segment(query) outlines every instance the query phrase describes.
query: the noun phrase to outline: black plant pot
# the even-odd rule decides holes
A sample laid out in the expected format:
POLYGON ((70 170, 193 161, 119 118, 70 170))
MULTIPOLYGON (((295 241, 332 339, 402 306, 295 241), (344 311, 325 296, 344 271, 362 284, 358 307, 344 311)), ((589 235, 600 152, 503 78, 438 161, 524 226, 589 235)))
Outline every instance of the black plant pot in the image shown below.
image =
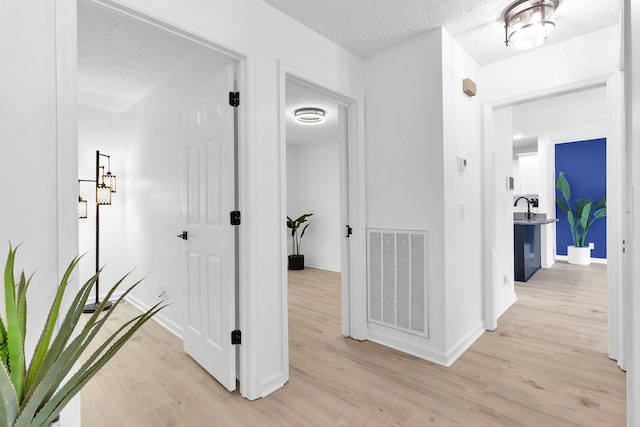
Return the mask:
POLYGON ((288 269, 291 270, 303 270, 304 268, 304 255, 289 255, 288 258, 288 269))

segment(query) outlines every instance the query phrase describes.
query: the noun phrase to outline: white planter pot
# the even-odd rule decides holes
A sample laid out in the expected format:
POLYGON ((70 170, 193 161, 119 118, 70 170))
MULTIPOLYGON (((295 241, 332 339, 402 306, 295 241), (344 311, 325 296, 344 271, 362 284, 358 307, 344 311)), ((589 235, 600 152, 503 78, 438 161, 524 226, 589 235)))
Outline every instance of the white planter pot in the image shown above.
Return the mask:
POLYGON ((591 251, 590 247, 583 247, 567 246, 568 256, 568 263, 572 264, 581 265, 590 265, 591 251))

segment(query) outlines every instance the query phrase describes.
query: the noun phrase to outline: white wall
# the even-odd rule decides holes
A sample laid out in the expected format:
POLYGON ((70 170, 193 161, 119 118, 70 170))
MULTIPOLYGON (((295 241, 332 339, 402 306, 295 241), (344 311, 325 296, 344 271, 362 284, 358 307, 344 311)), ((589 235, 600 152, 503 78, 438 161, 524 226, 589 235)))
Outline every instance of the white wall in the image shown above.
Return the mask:
POLYGON ((444 245, 445 252, 446 326, 446 349, 448 362, 452 363, 484 330, 482 323, 482 226, 481 203, 483 194, 482 181, 482 144, 481 97, 469 97, 461 91, 463 78, 470 78, 482 87, 479 72, 480 68, 472 58, 446 31, 442 29, 442 64, 443 152, 445 236, 444 245), (467 159, 468 166, 462 173, 457 167, 457 156, 467 159))
MULTIPOLYGON (((16 270, 35 274, 28 296, 28 315, 27 358, 31 354, 62 273, 77 251, 77 208, 73 206, 76 170, 75 127, 61 124, 56 115, 57 109, 74 99, 75 90, 56 94, 56 83, 67 78, 73 71, 56 73, 56 59, 62 64, 67 64, 69 49, 60 49, 56 58, 56 41, 74 31, 70 29, 57 28, 53 18, 56 10, 75 3, 69 1, 63 7, 49 1, 26 2, 11 0, 0 3, 0 50, 3 55, 3 65, 0 69, 0 133, 2 137, 0 161, 0 190, 4 201, 0 216, 0 258, 4 264, 10 240, 13 245, 22 244, 16 262, 16 270)), ((80 426, 79 399, 74 399, 69 406, 73 410, 63 415, 65 426, 80 426)), ((74 276, 70 290, 78 283, 74 276)))
MULTIPOLYGON (((40 328, 39 324, 44 321, 59 280, 58 273, 57 173, 55 159, 57 154, 55 104, 55 57, 53 52, 55 31, 54 23, 49 18, 54 12, 54 6, 49 2, 37 2, 25 4, 19 1, 7 1, 0 4, 0 49, 3 53, 5 66, 0 67, 0 130, 2 137, 2 155, 0 155, 1 191, 4 202, 0 214, 0 257, 3 271, 10 241, 15 246, 22 244, 17 256, 16 269, 18 275, 23 268, 26 274, 37 272, 33 279, 28 301, 29 327, 32 331, 27 337, 27 349, 35 346, 40 328)), ((0 313, 4 316, 4 301, 0 313)))
MULTIPOLYGON (((117 178, 117 192, 112 194, 112 206, 100 206, 100 267, 105 267, 100 276, 100 291, 101 299, 121 277, 135 267, 128 256, 129 252, 127 233, 129 228, 126 214, 126 196, 130 181, 125 167, 127 163, 127 149, 125 144, 128 130, 128 123, 125 115, 87 107, 78 107, 78 175, 79 179, 95 180, 96 150, 111 157, 111 171, 117 178)), ((95 183, 91 182, 80 183, 80 193, 88 203, 88 218, 79 220, 79 254, 85 254, 79 266, 79 277, 82 284, 95 273, 95 234, 96 226, 95 183)), ((108 166, 107 158, 102 157, 100 165, 108 166)), ((93 302, 94 298, 93 293, 89 302, 93 302)))
MULTIPOLYGON (((445 182, 443 160, 442 64, 439 59, 442 54, 442 36, 440 30, 435 30, 366 59, 366 135, 367 228, 428 230, 427 267, 429 338, 425 340, 406 336, 407 341, 411 340, 414 353, 445 363, 445 317, 444 194, 445 182)), ((379 341, 390 337, 373 337, 379 341)))
POLYGON ((616 72, 619 61, 619 26, 615 25, 586 35, 521 54, 511 58, 483 66, 481 72, 483 85, 484 101, 491 104, 519 99, 526 96, 537 96, 553 92, 558 88, 605 78, 616 72))
POLYGON ((640 150, 637 145, 640 138, 640 56, 639 52, 640 42, 640 6, 637 1, 625 0, 625 67, 627 74, 625 80, 627 97, 625 105, 627 123, 626 140, 627 158, 625 163, 631 183, 626 185, 627 202, 626 206, 630 208, 630 215, 626 220, 624 237, 630 239, 627 249, 627 256, 623 258, 626 265, 623 295, 626 310, 625 317, 627 325, 627 399, 627 426, 635 426, 640 424, 640 409, 637 404, 640 394, 640 364, 638 360, 640 353, 640 292, 637 287, 638 279, 640 275, 640 233, 637 228, 640 223, 640 211, 637 207, 637 202, 640 198, 640 176, 637 172, 640 168, 640 150))
POLYGON ((495 218, 495 248, 493 254, 494 258, 493 262, 494 270, 493 284, 495 288, 495 297, 496 311, 499 318, 515 301, 514 276, 514 244, 513 221, 513 191, 507 188, 507 177, 511 176, 512 170, 512 107, 505 107, 494 110, 495 126, 495 138, 491 141, 485 141, 485 144, 490 144, 494 152, 493 179, 492 183, 486 186, 485 192, 490 185, 495 195, 495 205, 493 211, 495 218))
MULTIPOLYGON (((340 239, 342 230, 340 226, 340 182, 339 159, 339 141, 336 137, 331 139, 301 144, 287 144, 287 215, 294 219, 305 213, 313 213, 301 244, 301 252, 305 257, 305 263, 308 266, 340 272, 341 253, 340 248, 340 239)), ((292 253, 290 242, 288 250, 292 253)))
POLYGON ((479 214, 481 197, 480 106, 477 99, 467 97, 462 91, 462 79, 468 77, 478 81, 479 67, 445 30, 437 29, 366 59, 367 107, 366 127, 367 139, 367 220, 369 228, 428 230, 428 284, 429 338, 424 339, 397 332, 389 333, 373 323, 368 326, 372 339, 448 366, 482 333, 481 312, 481 218, 479 214), (457 170, 457 156, 468 159, 468 167, 463 173, 457 170), (398 92, 403 95, 398 102, 398 92))
MULTIPOLYGON (((547 218, 556 218, 555 191, 555 145, 548 137, 540 137, 538 140, 538 162, 539 202, 538 212, 547 214, 547 218)), ((555 262, 555 248, 556 244, 555 233, 555 223, 541 226, 541 266, 544 268, 550 268, 555 262)))

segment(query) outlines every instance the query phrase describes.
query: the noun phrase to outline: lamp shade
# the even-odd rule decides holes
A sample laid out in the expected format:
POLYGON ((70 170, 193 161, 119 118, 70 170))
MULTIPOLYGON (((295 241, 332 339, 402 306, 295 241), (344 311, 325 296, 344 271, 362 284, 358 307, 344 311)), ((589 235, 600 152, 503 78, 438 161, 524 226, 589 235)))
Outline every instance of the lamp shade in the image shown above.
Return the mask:
POLYGON ((106 174, 102 175, 102 182, 105 186, 109 187, 111 192, 114 193, 116 192, 116 176, 112 175, 110 171, 109 170, 106 174))
POLYGON ((88 214, 88 201, 79 197, 78 204, 78 218, 83 219, 87 218, 88 214))
POLYGON ((96 187, 96 205, 112 205, 111 198, 111 188, 103 184, 98 184, 96 187))
POLYGON ((554 17, 555 11, 559 4, 559 0, 519 0, 510 6, 504 13, 505 31, 505 44, 510 47, 517 50, 524 50, 537 47, 545 43, 554 31, 555 27, 554 17))

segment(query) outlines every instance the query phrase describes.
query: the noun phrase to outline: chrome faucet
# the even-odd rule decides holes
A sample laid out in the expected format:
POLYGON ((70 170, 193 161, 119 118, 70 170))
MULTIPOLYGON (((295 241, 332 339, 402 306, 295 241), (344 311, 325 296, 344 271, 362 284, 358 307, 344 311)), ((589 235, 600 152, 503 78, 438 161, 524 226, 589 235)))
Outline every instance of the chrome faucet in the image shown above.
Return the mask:
POLYGON ((527 220, 531 220, 532 219, 532 215, 530 210, 532 202, 533 201, 524 196, 518 197, 515 201, 513 206, 515 207, 521 199, 525 199, 527 203, 527 214, 526 218, 527 220))

